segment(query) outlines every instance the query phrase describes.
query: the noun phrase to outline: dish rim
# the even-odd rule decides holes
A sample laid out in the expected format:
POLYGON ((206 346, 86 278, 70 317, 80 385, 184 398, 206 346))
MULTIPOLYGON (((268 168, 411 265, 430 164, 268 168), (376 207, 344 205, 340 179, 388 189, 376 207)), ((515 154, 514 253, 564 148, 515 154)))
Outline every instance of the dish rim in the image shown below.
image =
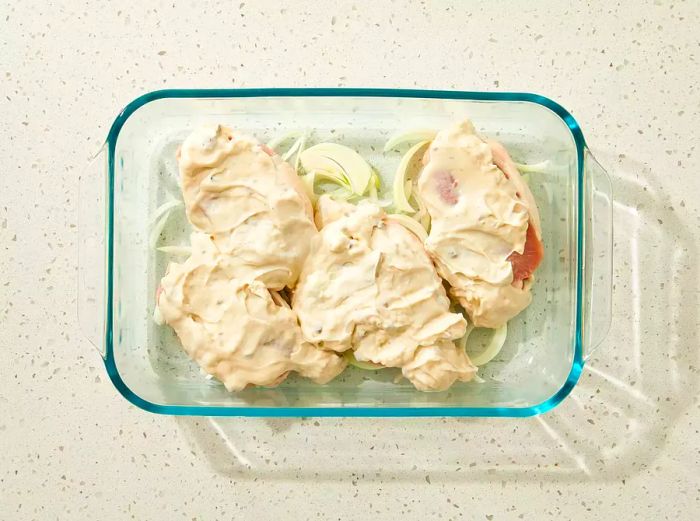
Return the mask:
POLYGON ((582 325, 583 317, 582 301, 583 283, 583 250, 584 156, 586 145, 582 130, 573 116, 557 102, 539 94, 523 92, 499 92, 374 88, 303 88, 288 88, 164 89, 148 92, 132 100, 116 117, 110 128, 106 142, 108 155, 107 202, 106 303, 104 340, 105 344, 104 361, 110 380, 123 397, 138 407, 152 413, 186 416, 296 417, 528 417, 548 412, 562 402, 570 393, 578 381, 584 365, 582 325), (146 400, 131 390, 119 374, 113 351, 113 327, 114 182, 115 152, 119 133, 130 116, 147 103, 166 98, 244 98, 248 97, 378 97, 438 99, 479 101, 512 101, 529 102, 544 106, 560 117, 570 130, 576 146, 577 160, 577 215, 576 310, 573 360, 569 374, 560 389, 541 403, 526 407, 478 407, 458 406, 412 407, 373 406, 327 407, 255 407, 182 405, 160 404, 146 400))

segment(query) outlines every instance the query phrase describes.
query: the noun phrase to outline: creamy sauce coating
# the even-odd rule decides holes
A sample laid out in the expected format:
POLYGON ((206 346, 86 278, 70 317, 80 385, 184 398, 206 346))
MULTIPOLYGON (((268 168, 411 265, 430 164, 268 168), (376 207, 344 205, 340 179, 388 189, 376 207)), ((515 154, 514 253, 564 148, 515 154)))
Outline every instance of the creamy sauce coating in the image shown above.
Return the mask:
POLYGON ((164 320, 175 330, 186 353, 207 372, 223 382, 228 390, 239 391, 249 385, 274 386, 284 380, 291 370, 320 383, 327 383, 345 368, 345 359, 332 352, 320 350, 302 339, 296 315, 291 309, 276 304, 267 288, 258 280, 244 281, 233 276, 237 268, 230 255, 221 253, 207 234, 194 232, 191 238, 192 254, 183 264, 171 263, 162 281, 158 301, 159 308, 164 320))
POLYGON ((185 351, 207 372, 223 382, 227 389, 235 391, 250 385, 273 386, 284 380, 291 370, 320 383, 325 383, 344 370, 346 360, 334 353, 321 350, 303 340, 295 312, 274 292, 295 284, 307 254, 311 239, 317 235, 311 205, 298 178, 291 167, 271 151, 252 138, 237 133, 226 127, 215 125, 199 128, 185 140, 178 153, 182 189, 188 219, 197 231, 191 235, 192 254, 183 264, 171 263, 160 285, 157 302, 161 316, 176 332, 185 351))
POLYGON ((188 219, 197 230, 210 234, 220 251, 230 254, 237 264, 237 277, 247 280, 260 280, 269 288, 278 290, 295 284, 312 238, 316 233, 311 205, 297 176, 290 165, 282 160, 252 138, 235 132, 221 125, 201 127, 185 140, 179 152, 179 164, 181 183, 188 219))
POLYGON ((538 211, 532 195, 503 147, 498 144, 484 142, 476 133, 472 123, 465 121, 439 133, 431 144, 426 156, 426 163, 418 179, 417 190, 431 217, 431 227, 426 247, 435 261, 439 273, 451 286, 451 292, 465 309, 474 325, 494 328, 503 325, 531 303, 530 280, 514 280, 512 254, 523 254, 528 237, 527 230, 532 222, 538 242, 541 236, 538 211), (494 163, 496 157, 503 170, 494 163))
POLYGON ((465 381, 472 378, 475 370, 463 350, 457 350, 452 341, 464 335, 466 324, 462 315, 448 311, 450 304, 441 281, 430 259, 418 238, 399 224, 390 220, 380 208, 365 201, 356 206, 335 201, 328 196, 322 196, 319 201, 317 220, 325 225, 314 241, 293 298, 293 308, 297 311, 305 340, 339 353, 353 348, 356 359, 380 364, 387 367, 401 367, 406 377, 422 390, 439 390, 447 388, 457 379, 465 381))

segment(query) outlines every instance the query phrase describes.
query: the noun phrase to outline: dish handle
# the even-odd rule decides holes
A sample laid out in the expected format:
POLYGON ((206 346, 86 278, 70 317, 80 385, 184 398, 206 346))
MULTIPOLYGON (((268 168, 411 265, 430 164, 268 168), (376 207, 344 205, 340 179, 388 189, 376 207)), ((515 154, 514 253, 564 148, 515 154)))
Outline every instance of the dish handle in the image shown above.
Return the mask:
POLYGON ((613 200, 612 185, 610 177, 587 147, 584 151, 584 174, 585 184, 584 197, 585 207, 584 226, 585 256, 583 260, 584 294, 583 306, 583 360, 588 360, 591 355, 600 345, 605 338, 610 328, 612 316, 613 229, 613 200))
POLYGON ((79 324, 83 333, 97 350, 101 357, 105 357, 104 337, 105 333, 105 282, 106 264, 105 245, 104 241, 106 225, 105 217, 106 213, 105 197, 106 193, 108 151, 106 143, 91 159, 79 178, 78 217, 78 293, 77 303, 79 324))

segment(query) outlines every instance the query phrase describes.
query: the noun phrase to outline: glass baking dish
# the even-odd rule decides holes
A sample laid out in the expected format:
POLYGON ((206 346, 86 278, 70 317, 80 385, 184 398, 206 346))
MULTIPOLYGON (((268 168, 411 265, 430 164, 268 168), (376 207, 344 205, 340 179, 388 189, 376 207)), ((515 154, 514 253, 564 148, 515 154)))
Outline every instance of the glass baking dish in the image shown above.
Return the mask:
MULTIPOLYGON (((120 393, 134 404, 152 412, 185 415, 297 416, 527 416, 545 412, 565 398, 577 382, 586 359, 605 336, 610 322, 612 251, 612 201, 610 180, 588 149, 576 120, 559 104, 536 94, 378 89, 323 89, 162 90, 146 94, 129 103, 113 122, 105 144, 81 179, 80 221, 79 317, 82 328, 104 359, 108 375, 120 393), (153 211, 169 198, 178 197, 175 150, 190 130, 204 123, 224 123, 265 140, 290 130, 313 129, 315 140, 333 140, 355 148, 382 173, 383 186, 389 186, 400 154, 381 152, 384 141, 396 131, 414 128, 440 129, 468 116, 481 134, 502 141, 517 163, 548 163, 544 171, 530 173, 530 184, 540 208, 546 256, 538 271, 531 305, 510 323, 507 341, 499 356, 478 372, 484 381, 459 384, 442 393, 420 393, 406 381, 395 383, 395 370, 367 372, 352 367, 323 387, 293 375, 276 388, 255 388, 232 394, 214 380, 209 380, 185 354, 171 328, 153 323, 154 294, 168 258, 152 246, 153 211)), ((183 214, 170 219, 162 235, 165 243, 185 242, 190 230, 183 214)))

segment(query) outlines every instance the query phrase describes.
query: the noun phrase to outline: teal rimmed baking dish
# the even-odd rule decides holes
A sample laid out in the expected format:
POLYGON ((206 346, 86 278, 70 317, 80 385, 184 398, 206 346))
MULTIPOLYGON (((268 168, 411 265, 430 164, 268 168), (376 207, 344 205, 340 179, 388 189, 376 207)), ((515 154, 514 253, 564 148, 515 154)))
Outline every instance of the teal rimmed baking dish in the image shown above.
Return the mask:
POLYGON ((164 90, 147 93, 128 104, 114 120, 105 144, 81 179, 80 220, 79 321, 103 358, 109 376, 120 394, 139 407, 157 413, 184 415, 255 416, 528 416, 545 412, 563 400, 576 384, 586 359, 603 339, 610 324, 612 253, 612 196, 609 178, 588 150, 580 127, 570 113, 550 99, 534 94, 349 88, 164 90), (472 119, 480 134, 500 140, 518 163, 540 164, 529 180, 541 214, 546 257, 537 273, 532 305, 510 322, 507 342, 498 357, 479 370, 482 381, 457 384, 443 393, 420 393, 407 382, 396 382, 393 370, 367 372, 352 368, 324 386, 293 376, 275 388, 256 388, 229 394, 221 384, 206 377, 182 350, 171 329, 153 322, 154 293, 169 259, 155 244, 180 244, 190 232, 185 218, 175 212, 165 228, 154 230, 154 212, 169 200, 179 197, 175 151, 187 133, 202 123, 223 123, 265 140, 284 132, 301 129, 312 130, 315 140, 334 140, 355 148, 380 172, 387 187, 400 156, 381 152, 386 139, 398 130, 416 128, 441 129, 462 118, 472 119))

